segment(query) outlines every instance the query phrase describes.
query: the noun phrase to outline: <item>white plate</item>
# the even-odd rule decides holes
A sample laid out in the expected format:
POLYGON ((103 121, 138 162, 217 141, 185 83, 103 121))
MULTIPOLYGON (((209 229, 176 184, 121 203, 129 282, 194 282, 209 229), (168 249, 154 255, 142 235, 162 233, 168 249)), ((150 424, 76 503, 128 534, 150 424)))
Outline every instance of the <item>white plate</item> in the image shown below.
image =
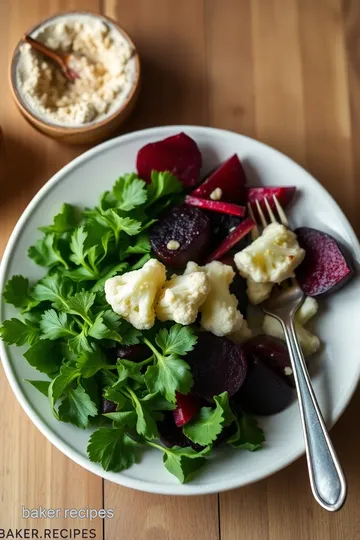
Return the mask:
MULTIPOLYGON (((13 274, 20 273, 35 281, 44 274, 26 255, 28 248, 39 235, 36 227, 50 223, 64 201, 86 207, 97 203, 100 193, 111 187, 116 178, 123 173, 135 170, 136 152, 145 144, 184 131, 197 141, 203 156, 204 170, 209 170, 234 153, 238 154, 245 167, 249 184, 274 185, 296 185, 300 191, 291 215, 293 225, 312 226, 333 234, 351 249, 357 262, 360 260, 360 246, 355 234, 343 213, 328 193, 303 169, 284 155, 261 143, 234 133, 204 127, 171 126, 135 132, 106 142, 80 156, 57 173, 39 192, 31 202, 19 220, 8 243, 1 265, 0 290, 13 274)), ((297 402, 278 415, 260 420, 266 434, 266 448, 258 452, 234 451, 230 448, 219 449, 206 467, 191 483, 182 485, 164 469, 160 452, 147 450, 140 463, 121 473, 104 472, 100 466, 89 461, 86 452, 90 430, 85 431, 55 420, 44 397, 23 379, 41 379, 41 374, 29 366, 22 356, 22 349, 1 345, 1 354, 6 374, 18 400, 30 418, 48 439, 65 454, 83 467, 113 482, 148 492, 168 494, 203 494, 221 491, 242 486, 268 476, 289 464, 303 453, 304 447, 297 402)), ((357 384, 360 373, 360 311, 357 306, 360 295, 360 280, 358 276, 345 288, 322 303, 322 313, 317 317, 316 330, 324 345, 321 355, 315 361, 320 363, 313 378, 314 387, 322 409, 329 424, 333 424, 344 410, 357 384)), ((15 315, 15 310, 1 302, 1 321, 15 315)))

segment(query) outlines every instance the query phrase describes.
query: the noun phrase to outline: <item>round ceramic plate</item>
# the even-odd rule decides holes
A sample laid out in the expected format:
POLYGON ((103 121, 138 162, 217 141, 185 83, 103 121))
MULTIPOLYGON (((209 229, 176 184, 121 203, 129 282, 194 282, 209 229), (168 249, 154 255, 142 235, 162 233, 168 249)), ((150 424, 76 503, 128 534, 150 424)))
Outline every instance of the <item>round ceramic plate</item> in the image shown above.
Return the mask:
MULTIPOLYGON (((33 280, 41 278, 44 272, 27 257, 27 249, 39 235, 37 227, 50 223, 63 202, 81 206, 91 206, 97 203, 100 194, 111 187, 117 177, 123 173, 133 171, 138 150, 147 143, 184 131, 196 140, 202 153, 205 173, 236 152, 244 164, 249 184, 256 185, 297 185, 298 196, 291 210, 291 220, 293 227, 302 225, 311 226, 332 234, 350 248, 356 261, 360 261, 360 247, 356 236, 345 216, 329 194, 305 170, 277 151, 252 139, 234 133, 203 127, 171 126, 135 132, 106 142, 80 156, 57 173, 39 192, 31 202, 16 225, 2 260, 0 276, 0 290, 13 274, 21 273, 33 280)), ((89 461, 86 451, 90 430, 83 430, 55 420, 44 397, 23 379, 38 379, 42 377, 22 358, 23 349, 1 345, 1 355, 7 376, 17 398, 30 418, 48 439, 65 454, 83 467, 113 482, 141 490, 165 494, 205 494, 239 487, 266 477, 289 464, 305 452, 297 401, 279 415, 259 419, 266 435, 265 449, 255 453, 227 448, 217 450, 205 468, 191 483, 182 485, 164 469, 159 451, 146 450, 140 463, 121 473, 105 472, 100 466, 89 461)), ((360 312, 358 308, 360 293, 360 280, 358 276, 347 287, 320 303, 321 309, 314 326, 323 343, 322 353, 312 360, 313 384, 324 415, 330 425, 336 421, 345 408, 358 382, 360 370, 360 312)), ((1 321, 15 315, 15 310, 1 302, 1 321)))

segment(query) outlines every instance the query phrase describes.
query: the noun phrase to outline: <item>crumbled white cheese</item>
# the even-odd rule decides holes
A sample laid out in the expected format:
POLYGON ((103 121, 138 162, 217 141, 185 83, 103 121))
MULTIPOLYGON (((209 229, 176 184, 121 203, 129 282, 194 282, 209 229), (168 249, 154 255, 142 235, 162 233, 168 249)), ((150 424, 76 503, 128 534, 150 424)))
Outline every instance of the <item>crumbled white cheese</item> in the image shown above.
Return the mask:
POLYGON ((178 250, 180 247, 180 243, 178 241, 174 240, 170 240, 167 244, 167 249, 170 250, 178 250))
POLYGON ((221 188, 217 187, 212 191, 210 195, 210 199, 217 201, 221 200, 223 193, 221 188))
POLYGON ((105 293, 106 299, 114 311, 128 321, 136 328, 140 330, 145 330, 149 329, 154 325, 155 319, 155 305, 158 294, 166 279, 166 270, 164 265, 156 259, 150 259, 141 269, 110 278, 105 283, 105 293))
POLYGON ((305 251, 298 244, 296 235, 281 224, 276 223, 272 223, 264 229, 262 235, 244 249, 236 254, 234 258, 235 263, 241 275, 246 278, 250 278, 257 283, 275 283, 280 282, 292 276, 295 269, 302 261, 305 255, 305 251))
MULTIPOLYGON (((315 353, 320 347, 320 341, 318 337, 307 330, 303 326, 317 311, 317 301, 313 298, 307 297, 302 306, 295 315, 295 328, 298 339, 304 355, 309 356, 315 353), (303 311, 303 318, 301 314, 301 308, 303 311)), ((266 314, 263 321, 263 329, 264 333, 284 340, 285 339, 282 327, 278 320, 266 314)))
POLYGON ((258 283, 254 281, 249 277, 247 280, 247 295, 249 300, 251 304, 256 305, 261 303, 270 297, 273 286, 273 283, 258 283))
POLYGON ((223 264, 219 261, 213 261, 202 268, 209 278, 210 284, 210 291, 205 301, 200 308, 201 316, 201 325, 205 330, 209 331, 218 336, 224 336, 230 334, 237 328, 239 328, 243 317, 238 308, 238 301, 235 295, 230 293, 229 287, 234 277, 235 273, 231 266, 223 264))
POLYGON ((175 276, 165 283, 159 297, 156 307, 156 315, 159 320, 164 321, 174 321, 185 326, 194 323, 197 317, 199 309, 208 296, 210 289, 209 279, 205 272, 199 271, 195 271, 183 275, 175 276))
POLYGON ((287 376, 289 376, 293 374, 293 371, 291 367, 287 366, 284 369, 284 374, 287 376))
POLYGON ((134 84, 136 68, 132 45, 117 29, 87 14, 68 14, 57 18, 35 31, 30 35, 52 49, 70 55, 70 67, 81 76, 72 83, 68 81, 57 66, 27 44, 21 45, 17 71, 17 81, 20 94, 25 104, 38 116, 45 120, 59 125, 76 126, 98 121, 111 114, 125 102, 134 84))

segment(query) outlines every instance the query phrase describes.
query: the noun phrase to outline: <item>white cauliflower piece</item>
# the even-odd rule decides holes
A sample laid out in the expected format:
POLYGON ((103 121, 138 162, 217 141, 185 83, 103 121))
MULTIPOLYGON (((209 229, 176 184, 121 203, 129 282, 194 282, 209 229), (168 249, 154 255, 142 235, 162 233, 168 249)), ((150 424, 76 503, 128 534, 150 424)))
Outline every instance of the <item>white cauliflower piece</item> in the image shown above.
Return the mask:
POLYGON ((272 223, 265 228, 260 236, 246 248, 236 254, 234 258, 235 263, 241 275, 246 278, 251 277, 254 282, 261 283, 277 283, 292 276, 295 269, 302 261, 305 255, 305 251, 298 245, 296 234, 289 230, 281 224, 276 223, 272 223))
POLYGON ((140 330, 145 330, 149 329, 154 325, 155 319, 155 303, 159 291, 165 282, 166 278, 166 270, 164 265, 156 259, 150 259, 141 269, 125 273, 121 275, 110 278, 105 283, 105 295, 107 301, 115 312, 131 323, 134 327, 140 330))
MULTIPOLYGON (((235 274, 231 266, 226 265, 218 261, 213 261, 202 268, 209 278, 210 286, 210 291, 204 303, 200 308, 202 315, 200 324, 205 330, 209 331, 218 336, 223 336, 231 333, 238 327, 243 318, 242 314, 237 309, 238 301, 235 295, 231 294, 229 288, 235 274)), ((189 268, 193 268, 194 263, 191 264, 189 268)))
POLYGON ((236 344, 241 344, 247 341, 252 338, 252 332, 248 325, 247 321, 244 319, 239 320, 239 321, 237 326, 232 333, 227 336, 228 338, 236 344))
MULTIPOLYGON (((320 347, 320 341, 318 337, 307 330, 303 326, 317 311, 318 306, 316 300, 313 298, 307 297, 302 306, 295 315, 295 328, 298 339, 304 355, 309 356, 317 352, 320 347)), ((263 322, 263 330, 265 334, 270 335, 285 340, 285 336, 280 323, 275 318, 265 315, 263 322)))
POLYGON ((206 273, 202 271, 195 271, 178 276, 173 276, 170 280, 166 282, 160 294, 156 308, 156 315, 159 320, 164 321, 174 321, 185 326, 194 323, 197 317, 199 308, 206 299, 209 293, 210 289, 209 279, 206 273))
POLYGON ((261 303, 270 297, 273 287, 273 283, 258 283, 254 281, 249 277, 247 280, 247 295, 249 300, 251 304, 256 305, 261 303))

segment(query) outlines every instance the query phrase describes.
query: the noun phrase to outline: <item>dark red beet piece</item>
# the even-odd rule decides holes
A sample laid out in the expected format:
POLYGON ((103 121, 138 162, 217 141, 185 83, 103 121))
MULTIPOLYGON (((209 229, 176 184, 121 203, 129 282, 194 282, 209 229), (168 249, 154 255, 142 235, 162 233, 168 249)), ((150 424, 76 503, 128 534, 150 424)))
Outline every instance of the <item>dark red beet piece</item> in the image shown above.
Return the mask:
POLYGON ((116 403, 110 400, 103 398, 101 400, 101 412, 104 413, 108 413, 115 412, 117 407, 116 403))
POLYGON ((207 210, 236 216, 243 217, 246 211, 246 207, 238 205, 221 201, 215 201, 208 199, 201 198, 192 196, 185 196, 185 203, 195 207, 198 207, 207 210))
POLYGON ((207 400, 212 400, 213 396, 221 393, 227 391, 230 397, 238 391, 245 379, 247 370, 247 365, 245 356, 242 350, 228 339, 223 337, 219 337, 207 332, 199 333, 198 341, 194 349, 186 357, 186 361, 190 364, 194 379, 194 384, 192 392, 207 400))
POLYGON ((286 344, 280 339, 275 337, 264 335, 258 335, 246 342, 243 346, 247 359, 250 355, 252 359, 259 359, 284 380, 290 387, 295 388, 295 381, 288 351, 286 344))
POLYGON ((221 200, 223 201, 241 204, 245 203, 246 197, 246 189, 245 191, 246 177, 242 165, 237 155, 234 155, 223 163, 198 187, 191 193, 191 196, 209 199, 211 194, 215 189, 220 188, 222 192, 221 200))
POLYGON ((151 355, 149 349, 146 345, 142 344, 138 344, 136 345, 118 345, 116 348, 116 358, 122 359, 126 359, 135 362, 140 362, 150 357, 151 355))
POLYGON ((211 235, 211 227, 209 218, 199 209, 186 205, 180 205, 171 208, 161 220, 151 227, 150 234, 150 240, 152 248, 158 258, 167 265, 174 268, 183 268, 189 261, 202 262, 210 241, 211 235), (180 245, 179 249, 174 250, 168 249, 167 245, 172 240, 176 240, 180 245))
POLYGON ((198 183, 202 161, 201 154, 195 141, 183 132, 154 143, 149 143, 139 150, 137 157, 137 169, 139 177, 148 182, 151 182, 151 173, 153 170, 158 171, 168 171, 178 177, 185 187, 192 187, 198 183))
POLYGON ((200 409, 201 405, 198 397, 191 394, 184 395, 177 392, 176 394, 177 408, 173 411, 173 415, 175 423, 179 428, 184 425, 191 420, 200 409))
POLYGON ((208 256, 207 262, 211 262, 213 260, 218 260, 220 259, 237 244, 254 228, 255 222, 250 218, 246 218, 232 231, 209 257, 208 256))
POLYGON ((305 259, 297 269, 296 274, 300 285, 304 291, 309 296, 315 296, 328 294, 337 291, 347 283, 355 274, 355 270, 353 261, 350 255, 346 253, 343 247, 330 235, 312 228, 302 227, 295 231, 298 237, 299 244, 306 252, 305 259))
POLYGON ((230 234, 230 231, 235 229, 243 220, 243 218, 227 214, 223 214, 212 212, 206 212, 211 222, 212 234, 212 238, 211 243, 214 249, 230 234))
POLYGON ((276 207, 273 198, 274 194, 283 208, 290 202, 294 195, 296 190, 295 186, 287 186, 283 187, 279 186, 280 187, 251 187, 247 188, 247 199, 251 204, 253 209, 256 209, 256 200, 258 201, 262 209, 267 210, 263 199, 267 198, 269 204, 272 209, 276 207))
POLYGON ((244 410, 250 414, 263 415, 267 416, 278 413, 285 409, 291 403, 293 396, 293 390, 285 381, 259 359, 253 359, 251 362, 249 357, 249 366, 247 378, 236 397, 244 410))

